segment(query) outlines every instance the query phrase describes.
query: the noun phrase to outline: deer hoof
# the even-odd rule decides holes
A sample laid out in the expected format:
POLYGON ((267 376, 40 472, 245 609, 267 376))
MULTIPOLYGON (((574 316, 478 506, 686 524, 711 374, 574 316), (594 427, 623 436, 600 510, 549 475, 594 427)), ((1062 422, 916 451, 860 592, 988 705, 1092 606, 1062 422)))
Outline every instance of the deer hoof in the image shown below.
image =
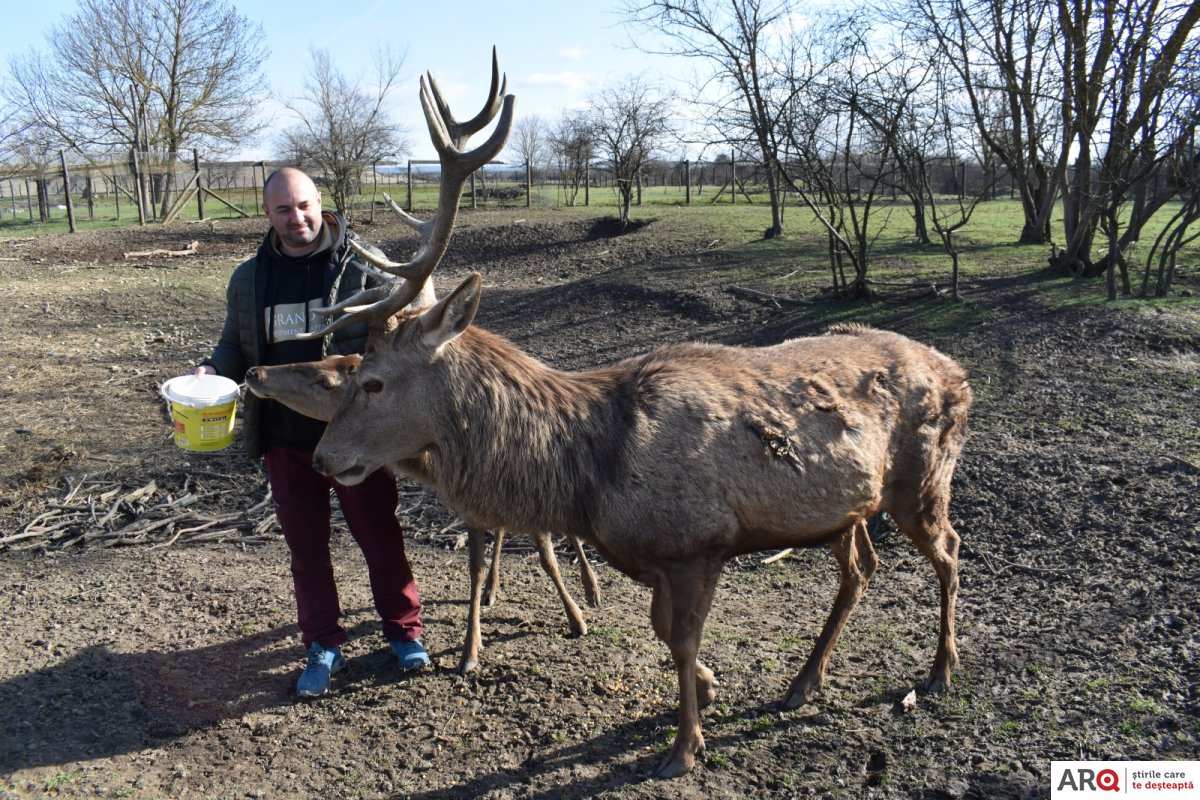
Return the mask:
POLYGON ((457 670, 460 675, 466 675, 477 670, 477 660, 465 657, 460 660, 457 670))
POLYGON ((937 674, 932 674, 926 681, 923 687, 926 692, 933 694, 945 693, 949 690, 950 680, 948 676, 937 674))
POLYGON ((691 753, 678 753, 674 750, 661 762, 655 772, 655 777, 666 779, 679 777, 685 775, 691 771, 695 762, 695 756, 691 753))
POLYGON ((811 701, 820 687, 822 682, 797 679, 781 702, 782 710, 793 710, 811 701))

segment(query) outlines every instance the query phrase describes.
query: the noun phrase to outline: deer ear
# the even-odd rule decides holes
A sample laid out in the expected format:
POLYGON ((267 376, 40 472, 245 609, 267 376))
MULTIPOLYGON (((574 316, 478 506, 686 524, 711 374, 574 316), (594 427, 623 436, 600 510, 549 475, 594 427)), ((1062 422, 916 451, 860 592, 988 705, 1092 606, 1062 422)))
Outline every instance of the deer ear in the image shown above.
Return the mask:
POLYGON ((452 292, 419 317, 422 330, 422 341, 435 351, 461 334, 472 322, 478 309, 482 283, 482 276, 478 273, 472 273, 452 292))

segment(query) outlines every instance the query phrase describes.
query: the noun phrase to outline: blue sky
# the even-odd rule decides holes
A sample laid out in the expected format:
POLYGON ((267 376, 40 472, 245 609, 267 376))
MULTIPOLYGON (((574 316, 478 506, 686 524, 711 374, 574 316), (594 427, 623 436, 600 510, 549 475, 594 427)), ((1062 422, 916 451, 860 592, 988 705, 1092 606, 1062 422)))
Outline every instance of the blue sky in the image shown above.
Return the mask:
MULTIPOLYGON (((433 157, 417 101, 419 75, 431 70, 460 120, 476 114, 489 86, 491 45, 497 45, 501 69, 508 74, 509 91, 517 96, 517 117, 533 114, 556 120, 563 109, 585 107, 589 93, 609 81, 637 74, 675 89, 692 65, 679 59, 649 56, 632 47, 619 0, 487 0, 458 0, 443 2, 400 0, 347 0, 343 2, 232 0, 238 13, 262 25, 269 54, 263 69, 276 97, 298 97, 307 74, 310 46, 328 50, 337 69, 348 77, 369 80, 372 50, 382 43, 407 52, 400 88, 392 95, 393 117, 407 127, 418 158, 433 157)), ((76 11, 75 0, 38 0, 34 3, 0 0, 4 21, 0 29, 0 65, 32 48, 51 52, 46 33, 76 11)), ((247 158, 273 157, 274 152, 268 139, 238 155, 247 158)), ((264 110, 275 114, 281 125, 291 124, 281 106, 270 102, 264 110)))

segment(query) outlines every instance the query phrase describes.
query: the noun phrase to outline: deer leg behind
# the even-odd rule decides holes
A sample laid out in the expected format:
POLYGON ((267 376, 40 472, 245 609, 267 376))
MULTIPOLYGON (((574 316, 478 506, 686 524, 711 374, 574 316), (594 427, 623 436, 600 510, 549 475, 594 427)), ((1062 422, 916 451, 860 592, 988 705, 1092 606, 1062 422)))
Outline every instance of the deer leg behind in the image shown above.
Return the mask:
POLYGON ((482 604, 489 608, 495 605, 499 587, 500 573, 500 563, 503 541, 505 537, 505 529, 499 528, 494 532, 492 557, 485 587, 483 591, 482 604))
POLYGON ((579 560, 582 584, 584 589, 585 598, 591 607, 596 608, 600 606, 600 590, 597 579, 587 556, 581 540, 572 534, 566 534, 573 546, 579 560))
POLYGON ((542 531, 530 535, 533 540, 537 550, 541 566, 553 583, 562 601, 571 631, 573 636, 580 636, 586 634, 587 626, 581 612, 568 591, 562 579, 554 551, 550 532, 542 531))
POLYGON ((941 612, 939 639, 934 661, 924 688, 931 692, 942 692, 949 688, 952 673, 958 662, 955 634, 955 613, 959 582, 957 562, 960 538, 949 521, 948 504, 948 492, 943 492, 931 502, 911 511, 889 511, 900 529, 930 561, 939 579, 941 612))
POLYGON ((668 574, 660 573, 654 587, 651 612, 652 624, 656 634, 668 644, 678 672, 680 700, 679 722, 676 737, 671 751, 658 766, 656 775, 666 778, 680 776, 690 771, 694 765, 696 756, 704 751, 704 742, 700 724, 699 709, 713 700, 716 683, 712 672, 697 659, 704 622, 710 609, 720 569, 720 562, 699 561, 692 564, 679 565, 668 574))
POLYGON ((481 646, 480 619, 485 566, 484 552, 485 548, 485 531, 468 526, 468 542, 471 591, 466 634, 458 668, 459 673, 466 674, 476 669, 481 646))
POLYGON ((808 659, 801 671, 793 681, 782 702, 783 709, 794 709, 807 702, 824 683, 825 673, 833 647, 848 618, 865 591, 878 565, 878 559, 871 543, 865 522, 858 522, 838 536, 830 545, 841 571, 841 581, 832 609, 808 659))

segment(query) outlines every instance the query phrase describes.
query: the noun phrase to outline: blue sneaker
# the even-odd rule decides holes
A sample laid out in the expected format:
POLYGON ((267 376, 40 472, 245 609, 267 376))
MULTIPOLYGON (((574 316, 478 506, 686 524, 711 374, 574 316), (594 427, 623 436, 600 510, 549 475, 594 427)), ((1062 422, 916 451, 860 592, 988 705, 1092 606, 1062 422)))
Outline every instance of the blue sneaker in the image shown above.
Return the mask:
POLYGON ((407 671, 419 669, 426 666, 431 662, 426 650, 418 638, 410 641, 398 640, 391 642, 391 646, 398 659, 401 669, 407 671))
POLYGON ((331 675, 344 667, 347 661, 342 655, 339 647, 325 648, 314 641, 307 650, 307 663, 296 685, 296 694, 300 697, 315 697, 323 694, 328 690, 331 675))

